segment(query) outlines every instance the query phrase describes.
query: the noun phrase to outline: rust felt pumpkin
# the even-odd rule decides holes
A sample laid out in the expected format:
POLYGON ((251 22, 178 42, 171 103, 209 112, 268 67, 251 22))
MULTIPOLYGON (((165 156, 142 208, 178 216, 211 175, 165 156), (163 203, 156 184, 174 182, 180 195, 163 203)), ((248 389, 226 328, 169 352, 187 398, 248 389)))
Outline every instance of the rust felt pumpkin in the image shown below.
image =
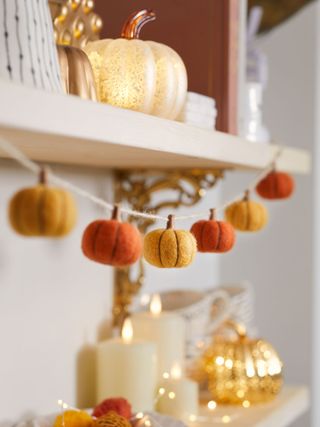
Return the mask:
POLYGON ((144 243, 144 257, 148 263, 160 268, 178 268, 185 267, 191 264, 196 253, 197 247, 196 241, 193 235, 189 231, 183 230, 175 230, 173 227, 173 215, 168 215, 167 229, 158 229, 150 232, 145 236, 144 243))
POLYGON ((235 232, 233 226, 229 223, 225 221, 217 221, 215 218, 215 214, 214 209, 210 209, 210 215, 209 220, 202 220, 198 221, 192 225, 191 232, 195 237, 197 241, 197 248, 199 252, 220 253, 226 252, 232 249, 234 245, 235 241, 235 232))
POLYGON ((273 199, 284 199, 289 198, 292 194, 294 190, 294 181, 292 177, 286 173, 273 170, 263 179, 259 182, 256 188, 257 193, 263 198, 272 200, 273 199))
POLYGON ((85 256, 91 260, 100 263, 117 267, 122 267, 130 265, 136 262, 140 257, 142 253, 142 237, 138 229, 134 226, 128 223, 121 223, 119 216, 119 209, 116 205, 112 215, 112 219, 108 220, 102 219, 94 221, 88 225, 84 232, 82 239, 82 250, 85 256))
POLYGON ((62 237, 68 234, 73 228, 76 222, 77 214, 76 205, 72 195, 63 189, 51 187, 47 185, 46 171, 44 169, 40 174, 39 185, 29 188, 22 189, 14 195, 10 202, 9 209, 9 218, 12 228, 18 233, 24 236, 62 237))
POLYGON ((228 222, 232 224, 234 228, 240 231, 248 231, 252 232, 261 230, 267 224, 268 218, 268 214, 266 208, 260 203, 258 203, 249 199, 249 192, 247 192, 242 200, 235 202, 228 206, 225 211, 225 215, 228 222))

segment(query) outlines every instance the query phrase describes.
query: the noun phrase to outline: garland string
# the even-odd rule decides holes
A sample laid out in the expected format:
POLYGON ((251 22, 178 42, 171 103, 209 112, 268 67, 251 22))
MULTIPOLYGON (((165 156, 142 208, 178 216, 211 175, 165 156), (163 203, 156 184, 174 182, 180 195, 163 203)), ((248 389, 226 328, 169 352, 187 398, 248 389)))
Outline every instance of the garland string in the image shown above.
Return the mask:
MULTIPOLYGON (((114 208, 114 204, 110 203, 63 179, 54 174, 49 169, 48 174, 49 182, 69 190, 82 197, 87 199, 109 211, 112 212, 114 208)), ((7 140, 1 137, 0 138, 0 148, 11 158, 33 173, 39 175, 42 169, 43 168, 30 159, 20 150, 7 140)), ((226 201, 220 206, 215 208, 215 211, 221 211, 234 202, 242 198, 245 191, 252 191, 261 180, 269 174, 274 169, 277 159, 280 157, 282 149, 278 149, 269 165, 259 173, 253 181, 247 186, 245 190, 238 194, 233 198, 226 201)), ((147 219, 158 220, 167 222, 168 217, 134 210, 121 206, 120 211, 134 217, 147 219)), ((208 211, 185 215, 175 216, 175 221, 205 217, 208 215, 208 211)))

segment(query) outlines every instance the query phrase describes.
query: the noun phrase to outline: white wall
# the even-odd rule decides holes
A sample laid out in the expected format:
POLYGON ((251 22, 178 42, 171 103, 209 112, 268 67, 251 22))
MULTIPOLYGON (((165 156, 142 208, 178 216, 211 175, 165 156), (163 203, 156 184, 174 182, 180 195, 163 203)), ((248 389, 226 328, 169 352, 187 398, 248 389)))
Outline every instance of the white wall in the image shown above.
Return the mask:
MULTIPOLYGON (((221 277, 223 281, 247 279, 254 284, 256 291, 256 320, 260 334, 270 340, 280 352, 285 364, 285 379, 288 384, 310 384, 311 376, 311 327, 312 293, 312 184, 311 177, 296 177, 296 193, 290 201, 266 203, 270 216, 270 222, 266 230, 257 234, 239 236, 237 247, 226 257, 222 257, 221 270, 221 277)), ((300 147, 312 150, 314 142, 314 121, 315 59, 316 4, 312 4, 282 26, 261 38, 259 44, 268 56, 270 67, 270 79, 264 102, 265 121, 273 137, 284 144, 300 147)), ((230 174, 230 178, 226 181, 225 194, 233 194, 236 187, 240 187, 251 178, 242 174, 230 174)), ((307 416, 298 421, 296 426, 305 427, 310 424, 307 416)))
MULTIPOLYGON (((82 364, 86 357, 91 357, 90 346, 96 342, 99 326, 109 318, 112 298, 112 272, 110 268, 93 263, 84 258, 80 249, 81 233, 86 224, 97 217, 101 217, 102 212, 89 202, 78 198, 79 218, 77 228, 69 237, 62 240, 30 239, 19 237, 9 227, 6 214, 8 202, 13 193, 24 186, 34 185, 35 177, 9 161, 0 161, 0 180, 1 184, 0 201, 0 333, 1 340, 0 361, 0 422, 7 419, 16 419, 21 416, 56 410, 57 399, 61 398, 73 404, 86 401, 86 396, 77 394, 77 367, 82 364)), ((110 191, 110 181, 106 172, 56 167, 62 176, 87 189, 110 199, 113 195, 110 191)), ((82 384, 82 393, 91 392, 91 383, 82 384)), ((82 371, 81 383, 87 373, 82 371)))
POLYGON ((319 364, 320 348, 320 335, 319 331, 320 327, 320 270, 319 266, 320 248, 320 229, 319 225, 320 203, 319 191, 320 185, 320 122, 319 118, 320 112, 320 30, 320 4, 318 1, 315 15, 317 20, 316 47, 317 56, 316 57, 316 65, 315 69, 316 75, 316 85, 315 92, 316 98, 314 114, 315 144, 313 156, 314 174, 313 189, 314 211, 313 225, 314 227, 314 245, 313 264, 314 282, 313 305, 313 370, 312 374, 313 394, 312 427, 316 427, 320 425, 320 408, 318 403, 320 394, 320 368, 319 364))

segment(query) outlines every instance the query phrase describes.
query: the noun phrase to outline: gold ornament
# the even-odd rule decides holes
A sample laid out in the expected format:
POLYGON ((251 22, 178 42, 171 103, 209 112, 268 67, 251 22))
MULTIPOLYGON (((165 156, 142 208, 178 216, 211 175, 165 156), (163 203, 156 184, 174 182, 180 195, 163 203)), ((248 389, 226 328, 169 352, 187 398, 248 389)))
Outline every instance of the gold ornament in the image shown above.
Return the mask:
POLYGON ((65 93, 69 94, 76 95, 82 98, 97 101, 97 97, 93 73, 89 59, 81 49, 69 46, 57 46, 59 60, 61 72, 61 79, 65 93))
POLYGON ((57 44, 67 45, 82 48, 86 45, 88 41, 93 41, 99 39, 99 35, 103 25, 100 17, 94 13, 94 0, 49 0, 50 7, 53 20, 54 31, 55 39, 57 44))
POLYGON ((278 355, 272 346, 266 341, 259 339, 252 339, 247 336, 245 328, 241 325, 229 321, 225 326, 237 333, 234 337, 219 336, 215 337, 213 343, 206 351, 203 356, 202 362, 202 367, 208 378, 208 387, 214 401, 223 404, 241 404, 246 407, 251 404, 268 401, 275 397, 280 391, 283 383, 282 372, 282 363, 278 355))

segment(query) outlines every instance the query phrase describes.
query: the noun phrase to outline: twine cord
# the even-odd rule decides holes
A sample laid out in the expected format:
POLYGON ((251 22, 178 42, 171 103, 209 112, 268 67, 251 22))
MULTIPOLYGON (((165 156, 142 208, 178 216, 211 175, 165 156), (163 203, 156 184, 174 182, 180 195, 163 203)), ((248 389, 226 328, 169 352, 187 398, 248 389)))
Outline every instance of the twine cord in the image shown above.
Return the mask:
MULTIPOLYGON (((104 200, 75 185, 70 182, 59 177, 50 170, 48 170, 47 173, 48 179, 51 183, 64 188, 88 200, 112 213, 114 210, 114 204, 107 202, 104 200)), ((22 166, 38 176, 44 168, 30 159, 20 150, 7 140, 1 137, 0 138, 0 149, 4 152, 11 158, 18 162, 22 166)), ((245 191, 252 191, 260 181, 270 173, 274 168, 274 166, 281 154, 281 149, 278 149, 269 165, 259 173, 251 183, 247 186, 245 190, 215 208, 215 212, 222 211, 228 206, 242 198, 245 191)), ((119 210, 124 213, 133 217, 147 219, 163 221, 167 223, 169 217, 134 210, 126 207, 119 206, 119 210)), ((205 211, 187 215, 178 215, 174 217, 175 221, 179 221, 197 218, 208 217, 208 210, 205 211)))

